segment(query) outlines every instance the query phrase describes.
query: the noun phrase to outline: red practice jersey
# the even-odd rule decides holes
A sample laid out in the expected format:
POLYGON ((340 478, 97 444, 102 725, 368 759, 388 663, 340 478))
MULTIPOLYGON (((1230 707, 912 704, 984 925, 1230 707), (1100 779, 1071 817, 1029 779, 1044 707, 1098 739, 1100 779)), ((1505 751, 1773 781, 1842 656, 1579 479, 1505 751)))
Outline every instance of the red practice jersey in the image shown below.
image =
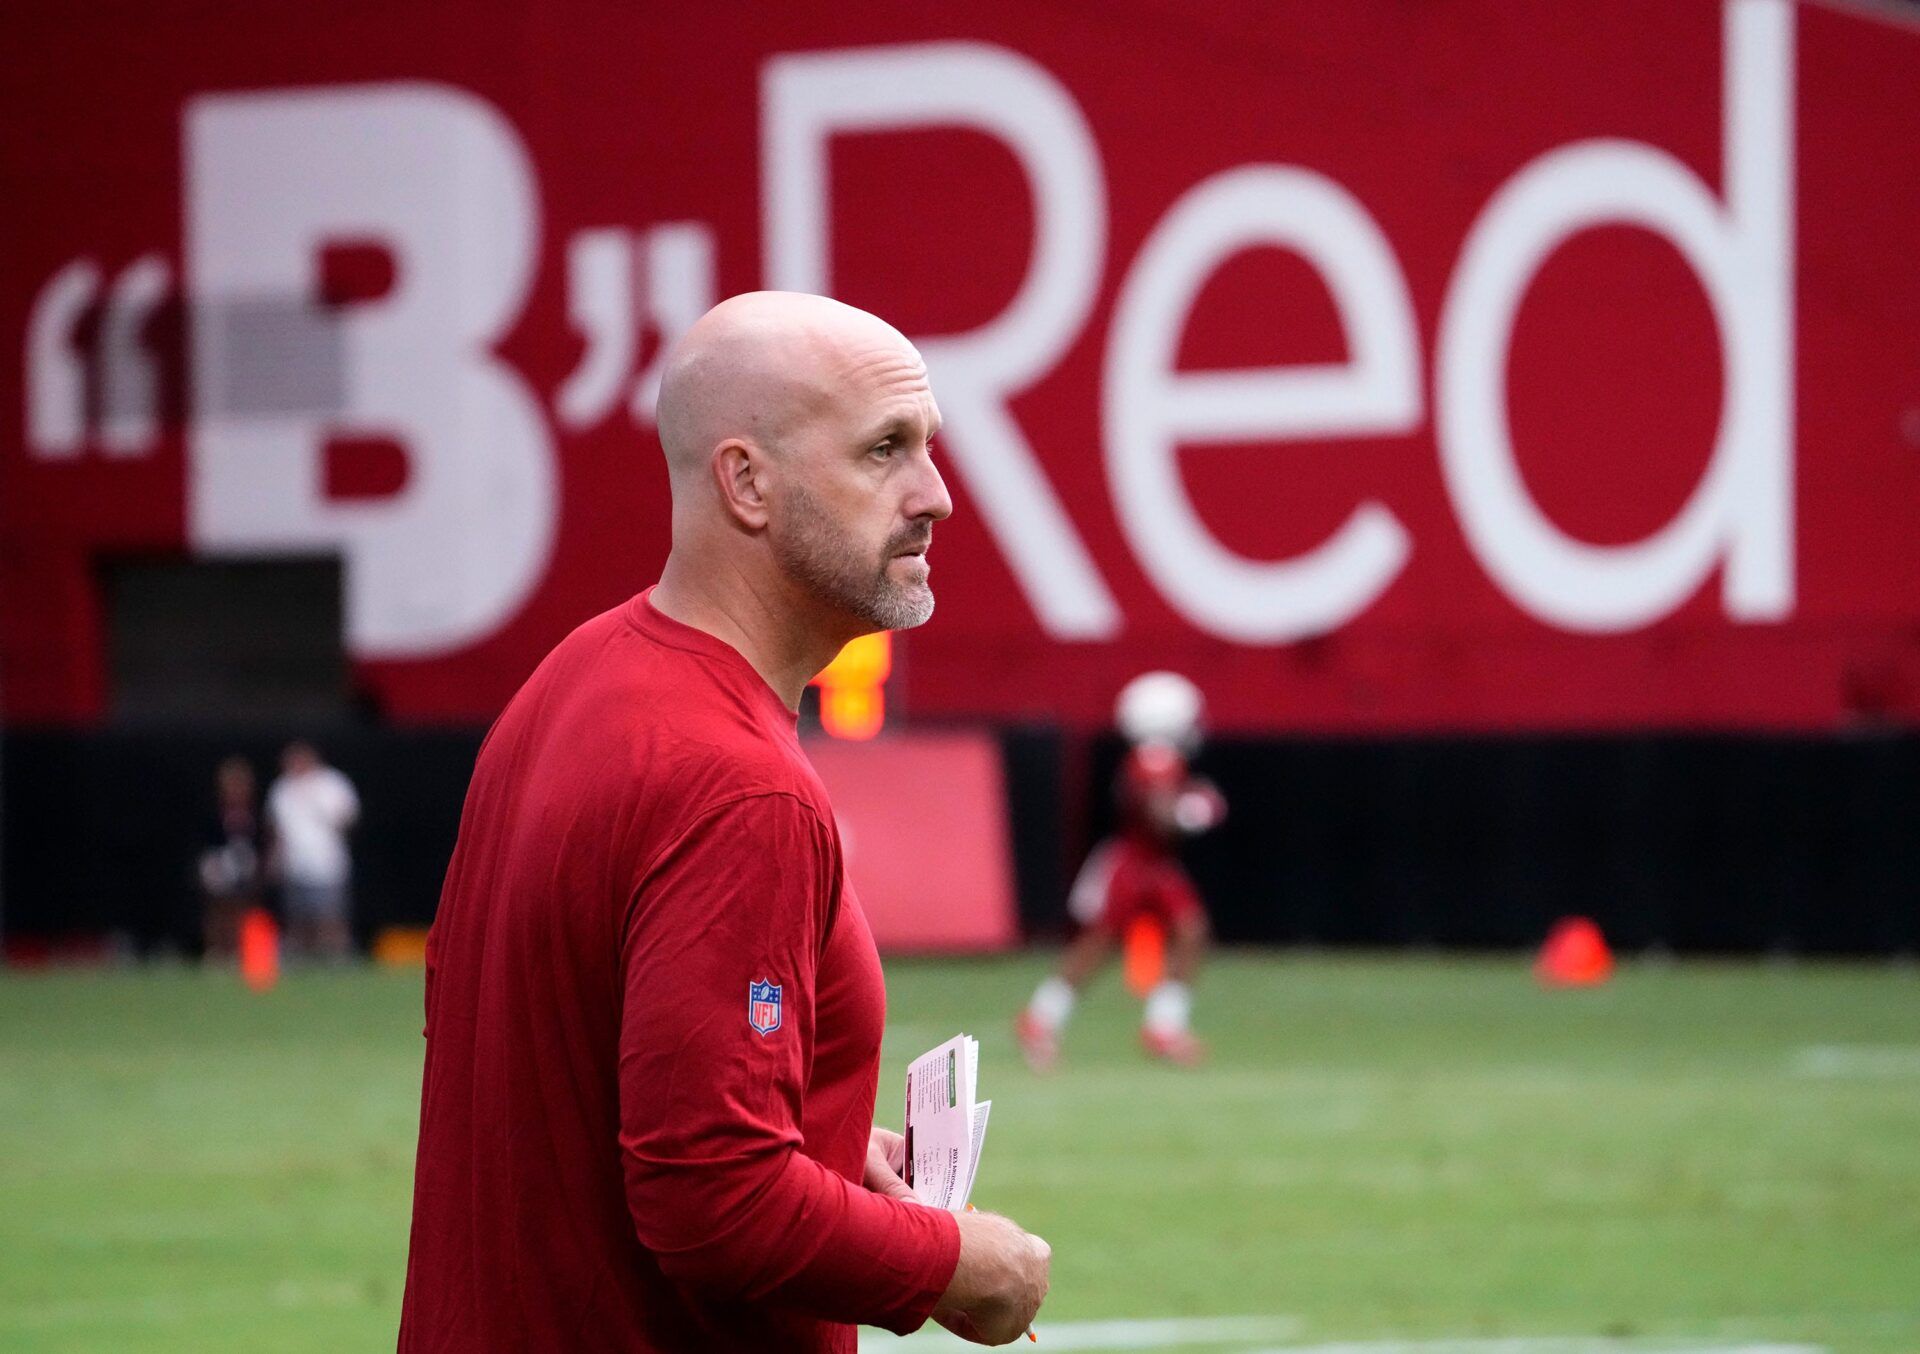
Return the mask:
POLYGON ((860 1184, 873 1114, 885 1001, 879 962, 861 908, 844 881, 830 806, 796 739, 794 716, 731 646, 658 614, 644 594, 578 628, 543 663, 494 725, 479 756, 428 950, 426 1053, 411 1246, 399 1346, 403 1354, 455 1351, 854 1351, 856 1321, 906 1332, 923 1323, 958 1264, 958 1228, 949 1214, 873 1195, 860 1184))
POLYGON ((1094 847, 1076 878, 1069 900, 1070 913, 1084 925, 1102 925, 1121 933, 1142 914, 1170 923, 1202 909, 1199 896, 1178 858, 1178 845, 1186 836, 1215 825, 1225 805, 1212 785, 1192 777, 1185 757, 1175 747, 1158 743, 1143 743, 1131 749, 1115 777, 1118 820, 1115 833, 1094 847))
POLYGON ((1161 743, 1143 743, 1132 747, 1122 764, 1116 778, 1118 835, 1144 850, 1172 857, 1185 833, 1172 826, 1167 818, 1170 801, 1189 786, 1190 774, 1186 758, 1174 747, 1161 743))

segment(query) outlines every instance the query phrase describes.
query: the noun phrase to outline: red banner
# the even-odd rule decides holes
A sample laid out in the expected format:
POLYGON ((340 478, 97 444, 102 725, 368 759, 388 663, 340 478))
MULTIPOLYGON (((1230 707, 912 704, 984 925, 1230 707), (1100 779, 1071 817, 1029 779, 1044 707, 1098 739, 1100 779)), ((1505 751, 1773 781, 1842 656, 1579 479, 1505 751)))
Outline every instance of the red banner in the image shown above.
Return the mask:
POLYGON ((667 490, 650 419, 659 349, 716 297, 762 285, 828 291, 889 317, 923 347, 946 418, 943 458, 958 509, 932 551, 939 615, 902 641, 889 704, 910 714, 1103 721, 1119 683, 1151 665, 1192 673, 1227 727, 1312 730, 1690 725, 1811 728, 1920 714, 1920 250, 1920 27, 1885 10, 1758 0, 1169 5, 664 7, 511 3, 464 6, 80 7, 30 0, 0 61, 6 247, 0 261, 0 405, 18 411, 0 463, 0 696, 10 719, 88 720, 104 707, 96 558, 156 549, 222 558, 332 551, 345 560, 347 642, 361 681, 397 719, 486 719, 566 629, 652 580, 666 549, 667 490))

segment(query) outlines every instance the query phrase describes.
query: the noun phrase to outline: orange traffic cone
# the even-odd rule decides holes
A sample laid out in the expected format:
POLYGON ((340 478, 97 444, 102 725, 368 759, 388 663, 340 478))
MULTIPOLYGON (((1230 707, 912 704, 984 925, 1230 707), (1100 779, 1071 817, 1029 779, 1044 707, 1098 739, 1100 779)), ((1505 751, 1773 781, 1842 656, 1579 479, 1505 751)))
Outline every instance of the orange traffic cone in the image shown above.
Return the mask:
POLYGON ((242 917, 239 935, 239 956, 241 973, 247 985, 255 991, 264 992, 275 986, 280 974, 280 949, 278 928, 272 915, 264 908, 255 907, 242 917))
POLYGON ((1154 917, 1139 917, 1129 927, 1123 941, 1123 975, 1128 990, 1137 997, 1144 998, 1162 981, 1165 968, 1165 927, 1154 917))
POLYGON ((1592 920, 1582 917, 1568 917, 1556 922, 1540 950, 1535 966, 1536 977, 1544 986, 1588 986, 1602 984, 1611 977, 1614 966, 1613 956, 1599 928, 1592 920))

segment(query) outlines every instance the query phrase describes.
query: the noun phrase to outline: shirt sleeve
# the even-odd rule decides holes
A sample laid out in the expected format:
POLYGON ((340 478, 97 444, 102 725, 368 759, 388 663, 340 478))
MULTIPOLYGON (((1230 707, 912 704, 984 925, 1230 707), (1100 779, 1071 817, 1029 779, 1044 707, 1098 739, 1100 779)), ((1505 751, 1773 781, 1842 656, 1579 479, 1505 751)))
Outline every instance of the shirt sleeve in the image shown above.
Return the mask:
POLYGON ((960 1253, 957 1223, 945 1212, 886 1198, 844 1178, 802 1152, 802 1103, 814 1046, 814 992, 818 959, 838 895, 838 854, 830 834, 810 807, 790 794, 770 793, 734 801, 707 813, 647 869, 635 892, 622 941, 624 996, 620 1048, 620 1133, 627 1198, 638 1238, 675 1282, 748 1301, 796 1307, 830 1320, 879 1325, 903 1334, 922 1324, 952 1277, 960 1253))
POLYGON ((351 828, 358 820, 360 809, 359 797, 351 781, 342 773, 335 770, 330 782, 332 791, 334 824, 340 830, 351 828))

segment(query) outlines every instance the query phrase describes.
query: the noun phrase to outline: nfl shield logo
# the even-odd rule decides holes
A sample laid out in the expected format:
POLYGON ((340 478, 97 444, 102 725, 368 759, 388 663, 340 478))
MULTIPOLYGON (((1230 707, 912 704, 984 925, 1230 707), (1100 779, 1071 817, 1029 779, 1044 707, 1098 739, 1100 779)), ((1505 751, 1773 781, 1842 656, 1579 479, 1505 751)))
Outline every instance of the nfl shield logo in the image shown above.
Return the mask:
POLYGON ((781 1023, 781 1002, 782 986, 761 981, 752 981, 749 988, 749 1024, 759 1035, 766 1036, 777 1030, 781 1023))

